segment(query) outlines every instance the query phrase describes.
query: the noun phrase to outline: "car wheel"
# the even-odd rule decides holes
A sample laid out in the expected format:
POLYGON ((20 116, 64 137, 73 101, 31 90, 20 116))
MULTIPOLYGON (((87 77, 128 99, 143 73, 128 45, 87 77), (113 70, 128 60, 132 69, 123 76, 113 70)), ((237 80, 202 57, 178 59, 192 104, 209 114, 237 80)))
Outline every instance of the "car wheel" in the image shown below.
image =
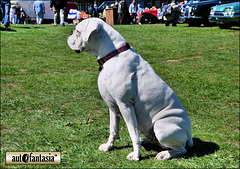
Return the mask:
POLYGON ((219 26, 219 28, 224 29, 229 29, 233 26, 225 24, 222 24, 217 26, 219 26))
POLYGON ((203 21, 203 25, 206 27, 211 27, 215 25, 210 22, 208 21, 210 20, 206 19, 203 21))
POLYGON ((152 17, 148 15, 142 15, 141 19, 140 20, 141 24, 151 24, 152 22, 152 17))
POLYGON ((206 11, 203 15, 203 25, 206 27, 211 27, 215 25, 209 21, 208 18, 210 14, 210 11, 206 11))

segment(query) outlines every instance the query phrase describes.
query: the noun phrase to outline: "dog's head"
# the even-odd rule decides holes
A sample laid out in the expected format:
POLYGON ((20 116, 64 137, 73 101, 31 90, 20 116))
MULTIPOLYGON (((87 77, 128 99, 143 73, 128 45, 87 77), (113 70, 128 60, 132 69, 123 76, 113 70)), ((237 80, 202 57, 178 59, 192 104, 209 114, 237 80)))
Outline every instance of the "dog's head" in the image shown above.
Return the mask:
POLYGON ((78 53, 85 51, 89 50, 87 49, 88 45, 87 46, 90 37, 94 32, 98 32, 99 28, 99 24, 97 21, 99 20, 87 19, 81 22, 77 25, 75 30, 73 30, 67 40, 67 42, 70 48, 78 53))
POLYGON ((71 35, 69 36, 67 41, 70 48, 78 53, 80 53, 84 51, 90 54, 95 55, 98 59, 104 56, 117 49, 126 43, 126 41, 121 35, 121 34, 114 29, 109 25, 107 24, 102 20, 98 18, 89 18, 91 19, 86 19, 81 22, 77 25, 75 30, 71 32, 71 35))

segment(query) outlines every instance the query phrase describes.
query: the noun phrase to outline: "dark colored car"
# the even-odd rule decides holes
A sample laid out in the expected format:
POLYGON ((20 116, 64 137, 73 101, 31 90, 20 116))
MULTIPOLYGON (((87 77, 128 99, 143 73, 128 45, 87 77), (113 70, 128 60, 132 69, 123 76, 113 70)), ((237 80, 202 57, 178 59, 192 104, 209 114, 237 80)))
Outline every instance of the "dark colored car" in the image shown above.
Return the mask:
POLYGON ((240 2, 232 2, 234 3, 230 3, 221 5, 213 6, 210 13, 209 20, 212 23, 216 23, 220 28, 224 29, 228 29, 232 27, 233 26, 240 26, 240 2))
POLYGON ((184 14, 184 19, 189 25, 190 26, 199 26, 202 24, 205 26, 211 26, 214 24, 210 22, 209 21, 208 19, 210 14, 211 8, 211 7, 220 4, 224 4, 232 2, 236 2, 240 0, 206 0, 208 1, 203 0, 196 3, 193 3, 189 5, 188 9, 189 10, 185 9, 184 14))
POLYGON ((181 9, 180 20, 179 18, 180 22, 185 23, 183 22, 187 22, 185 21, 190 17, 192 10, 192 8, 193 4, 197 3, 201 1, 207 1, 205 0, 190 0, 188 3, 184 4, 184 5, 181 9))

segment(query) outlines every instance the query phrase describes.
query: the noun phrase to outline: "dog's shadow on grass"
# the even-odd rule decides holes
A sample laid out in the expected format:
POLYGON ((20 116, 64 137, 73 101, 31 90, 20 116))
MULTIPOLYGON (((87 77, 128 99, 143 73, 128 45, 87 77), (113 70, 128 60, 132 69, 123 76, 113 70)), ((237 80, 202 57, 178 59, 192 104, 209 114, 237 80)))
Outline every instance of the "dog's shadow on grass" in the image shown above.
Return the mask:
POLYGON ((129 148, 132 148, 132 145, 128 145, 124 146, 119 146, 121 147, 114 146, 112 150, 112 151, 117 150, 129 148))
MULTIPOLYGON (((201 157, 206 155, 213 154, 215 152, 219 150, 219 146, 216 144, 212 142, 210 142, 202 141, 201 139, 197 138, 193 138, 193 140, 194 144, 192 148, 187 148, 188 152, 180 157, 180 158, 184 158, 186 159, 194 157, 201 157)), ((148 144, 146 145, 141 145, 148 151, 156 151, 157 153, 164 150, 160 147, 154 145, 148 144)), ((150 157, 155 157, 157 154, 153 155, 149 155, 141 158, 143 159, 141 160, 152 158, 150 157)))

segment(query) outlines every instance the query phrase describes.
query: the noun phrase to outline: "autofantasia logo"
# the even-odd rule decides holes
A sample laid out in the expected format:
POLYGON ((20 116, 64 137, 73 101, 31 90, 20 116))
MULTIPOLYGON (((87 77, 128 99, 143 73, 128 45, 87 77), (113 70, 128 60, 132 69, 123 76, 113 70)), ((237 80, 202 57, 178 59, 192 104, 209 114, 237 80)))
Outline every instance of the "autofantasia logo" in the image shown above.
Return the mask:
POLYGON ((15 164, 35 165, 40 164, 47 165, 45 164, 54 165, 54 164, 56 165, 61 163, 61 156, 60 152, 6 152, 6 164, 15 164))

